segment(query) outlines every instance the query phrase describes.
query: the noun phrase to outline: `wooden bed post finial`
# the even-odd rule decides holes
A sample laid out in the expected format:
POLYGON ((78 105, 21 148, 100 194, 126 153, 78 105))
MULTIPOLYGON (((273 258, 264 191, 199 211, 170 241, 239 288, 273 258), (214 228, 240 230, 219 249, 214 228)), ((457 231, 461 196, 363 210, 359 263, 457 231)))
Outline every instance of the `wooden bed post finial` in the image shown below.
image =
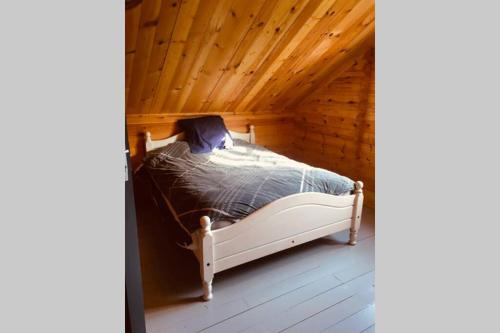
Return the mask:
POLYGON ((363 203, 363 189, 362 191, 364 185, 362 181, 355 181, 355 188, 354 192, 355 196, 352 216, 350 232, 349 237, 349 245, 356 245, 358 236, 358 231, 360 227, 362 211, 363 203))
POLYGON ((200 224, 202 228, 202 230, 203 236, 211 231, 211 222, 209 217, 208 216, 204 216, 200 218, 200 224))
POLYGON ((207 301, 213 298, 212 288, 212 282, 214 274, 214 268, 213 239, 213 235, 211 231, 211 221, 208 216, 204 216, 200 218, 201 231, 200 229, 201 258, 200 263, 200 272, 202 280, 203 290, 203 299, 207 301))
POLYGON ((255 144, 255 126, 253 125, 251 125, 249 126, 250 130, 250 142, 251 144, 255 144))
POLYGON ((151 136, 151 132, 147 131, 145 133, 145 144, 146 152, 150 151, 150 150, 154 149, 152 140, 151 136))

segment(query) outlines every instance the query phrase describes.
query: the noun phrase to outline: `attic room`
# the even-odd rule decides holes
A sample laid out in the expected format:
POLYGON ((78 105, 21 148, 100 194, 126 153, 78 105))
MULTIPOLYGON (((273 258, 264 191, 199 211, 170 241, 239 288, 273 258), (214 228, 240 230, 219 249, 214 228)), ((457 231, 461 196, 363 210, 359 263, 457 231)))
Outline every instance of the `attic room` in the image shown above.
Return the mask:
POLYGON ((125 3, 125 78, 126 122, 136 214, 137 256, 135 263, 138 272, 136 295, 127 294, 144 313, 146 332, 375 332, 374 273, 375 211, 375 5, 373 0, 132 0, 125 3))
POLYGON ((350 0, 164 0, 86 1, 3 1, 0 13, 2 49, 1 74, 2 162, 0 194, 1 332, 100 333, 269 332, 411 333, 434 332, 498 332, 500 230, 495 211, 499 200, 500 172, 498 119, 500 63, 498 1, 418 1, 350 0))

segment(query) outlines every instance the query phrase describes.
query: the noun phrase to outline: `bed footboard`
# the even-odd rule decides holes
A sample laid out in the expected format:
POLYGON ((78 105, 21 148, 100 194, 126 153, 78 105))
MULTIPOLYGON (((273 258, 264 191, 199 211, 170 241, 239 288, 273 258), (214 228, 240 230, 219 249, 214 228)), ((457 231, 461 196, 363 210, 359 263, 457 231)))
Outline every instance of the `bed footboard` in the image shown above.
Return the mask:
POLYGON ((361 221, 363 198, 363 183, 359 181, 355 183, 355 194, 344 196, 337 196, 320 193, 301 193, 288 196, 275 201, 256 211, 241 221, 225 228, 212 231, 210 218, 205 216, 200 219, 201 229, 196 232, 194 239, 197 244, 195 252, 200 264, 200 272, 203 285, 203 300, 210 300, 212 296, 212 281, 215 273, 219 272, 244 263, 344 230, 350 229, 349 244, 355 246, 361 221))

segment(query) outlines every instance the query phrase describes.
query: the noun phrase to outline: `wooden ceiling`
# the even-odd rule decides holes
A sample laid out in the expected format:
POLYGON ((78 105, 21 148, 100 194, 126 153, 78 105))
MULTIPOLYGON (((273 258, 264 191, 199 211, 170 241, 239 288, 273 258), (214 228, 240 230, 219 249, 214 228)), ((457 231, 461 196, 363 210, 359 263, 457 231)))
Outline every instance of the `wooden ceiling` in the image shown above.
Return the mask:
POLYGON ((374 36, 374 0, 143 0, 138 5, 126 10, 126 113, 131 114, 221 113, 236 113, 257 112, 292 108, 324 82, 329 81, 351 65, 349 61, 364 53, 368 48, 373 46, 374 36))

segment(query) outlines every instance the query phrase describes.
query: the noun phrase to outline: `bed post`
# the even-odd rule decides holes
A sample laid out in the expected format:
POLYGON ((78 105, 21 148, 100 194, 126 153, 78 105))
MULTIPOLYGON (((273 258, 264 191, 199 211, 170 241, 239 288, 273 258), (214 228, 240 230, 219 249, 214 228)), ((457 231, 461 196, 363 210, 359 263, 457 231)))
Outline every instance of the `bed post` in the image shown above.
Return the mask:
POLYGON ((250 127, 250 142, 251 144, 255 144, 255 126, 253 125, 248 126, 250 127))
POLYGON ((201 250, 200 267, 200 271, 203 287, 203 299, 206 301, 210 300, 213 296, 212 291, 212 282, 214 274, 213 249, 213 236, 211 230, 211 222, 209 217, 204 216, 200 218, 201 229, 200 240, 201 250))
POLYGON ((357 181, 355 184, 355 196, 353 208, 353 212, 350 231, 350 235, 349 244, 352 245, 356 245, 358 236, 358 231, 360 226, 361 220, 363 201, 363 192, 362 190, 363 186, 363 182, 357 181))
POLYGON ((145 142, 146 152, 153 149, 152 144, 151 132, 147 131, 145 133, 145 142))

